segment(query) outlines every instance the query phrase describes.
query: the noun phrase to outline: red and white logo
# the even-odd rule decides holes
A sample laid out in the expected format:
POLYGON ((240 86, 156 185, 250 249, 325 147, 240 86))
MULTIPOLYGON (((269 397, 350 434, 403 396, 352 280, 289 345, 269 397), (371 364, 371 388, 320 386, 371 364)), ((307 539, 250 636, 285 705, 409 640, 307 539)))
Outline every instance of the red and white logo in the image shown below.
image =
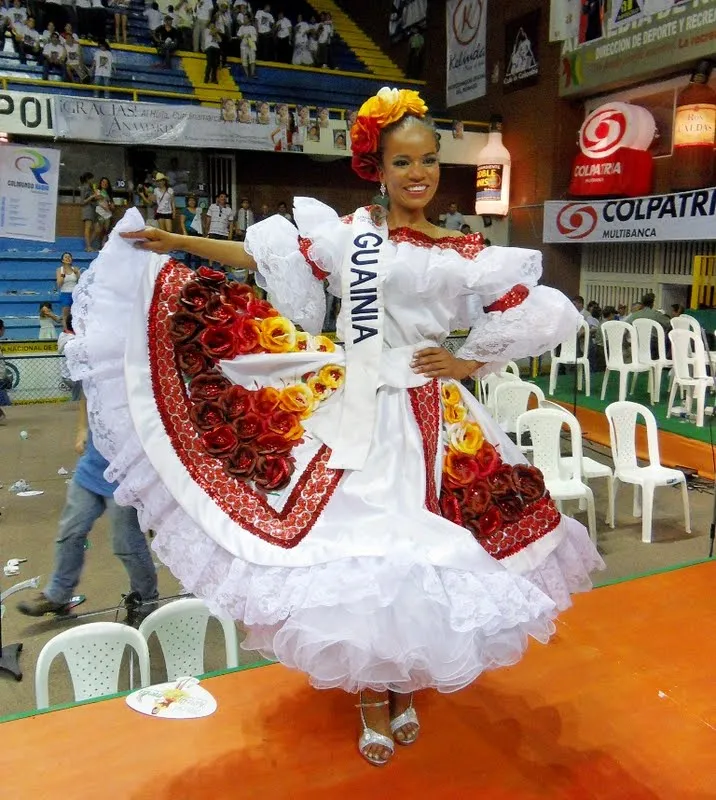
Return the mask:
POLYGON ((570 203, 561 208, 557 216, 556 223, 558 229, 560 233, 570 239, 577 240, 585 238, 596 228, 598 221, 598 217, 597 212, 593 206, 580 203, 570 203))
POLYGON ((459 0, 453 12, 452 21, 453 32, 456 40, 463 46, 469 45, 475 38, 479 32, 483 16, 483 0, 459 0))
POLYGON ((621 102, 610 102, 599 107, 589 114, 580 128, 579 143, 582 153, 589 158, 602 159, 614 154, 619 148, 629 148, 643 151, 648 149, 656 132, 656 126, 653 117, 649 111, 643 107, 621 102))

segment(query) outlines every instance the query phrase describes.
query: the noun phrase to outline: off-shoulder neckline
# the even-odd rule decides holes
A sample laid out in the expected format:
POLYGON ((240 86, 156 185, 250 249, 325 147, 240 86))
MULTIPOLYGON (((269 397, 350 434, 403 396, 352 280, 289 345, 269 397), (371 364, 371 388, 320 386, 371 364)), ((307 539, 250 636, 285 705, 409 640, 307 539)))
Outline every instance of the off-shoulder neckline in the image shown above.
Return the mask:
POLYGON ((484 249, 484 241, 480 232, 461 236, 448 236, 434 237, 406 226, 389 230, 389 240, 395 243, 406 243, 421 247, 437 247, 441 249, 452 249, 467 257, 473 257, 479 250, 484 249))

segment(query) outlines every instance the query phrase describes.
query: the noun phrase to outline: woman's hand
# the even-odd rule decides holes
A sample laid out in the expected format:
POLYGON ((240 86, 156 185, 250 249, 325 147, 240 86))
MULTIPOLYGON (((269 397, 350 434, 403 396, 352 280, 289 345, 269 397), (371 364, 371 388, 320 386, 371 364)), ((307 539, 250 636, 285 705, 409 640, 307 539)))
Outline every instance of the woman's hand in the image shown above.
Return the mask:
POLYGON ((123 239, 136 240, 134 245, 140 249, 159 254, 169 253, 170 251, 181 248, 178 241, 180 236, 160 229, 148 226, 142 230, 123 233, 119 234, 123 239))
POLYGON ((457 380, 462 380, 468 377, 481 367, 482 363, 472 360, 464 360, 456 357, 446 349, 439 347, 431 347, 417 351, 414 355, 411 366, 416 373, 424 375, 429 378, 451 378, 457 380))

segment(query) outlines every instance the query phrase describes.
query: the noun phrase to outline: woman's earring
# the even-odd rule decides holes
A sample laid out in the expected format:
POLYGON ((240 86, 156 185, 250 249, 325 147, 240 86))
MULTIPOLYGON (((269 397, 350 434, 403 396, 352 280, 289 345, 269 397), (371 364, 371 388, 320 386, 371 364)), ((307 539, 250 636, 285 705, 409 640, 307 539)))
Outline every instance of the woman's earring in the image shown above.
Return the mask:
POLYGON ((380 193, 382 197, 385 197, 386 193, 386 187, 384 182, 381 182, 380 187, 380 193))

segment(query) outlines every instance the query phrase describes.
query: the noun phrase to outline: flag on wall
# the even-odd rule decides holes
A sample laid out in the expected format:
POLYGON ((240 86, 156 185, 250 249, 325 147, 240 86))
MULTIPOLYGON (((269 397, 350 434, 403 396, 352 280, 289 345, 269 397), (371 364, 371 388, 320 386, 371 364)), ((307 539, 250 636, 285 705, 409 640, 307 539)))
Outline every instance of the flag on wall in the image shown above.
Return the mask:
POLYGON ((549 37, 549 41, 563 41, 577 36, 579 31, 579 23, 581 12, 582 0, 551 0, 550 7, 550 14, 549 37))
POLYGON ((446 103, 448 107, 482 97, 486 94, 486 34, 487 0, 448 0, 446 6, 447 58, 446 83, 446 103))

